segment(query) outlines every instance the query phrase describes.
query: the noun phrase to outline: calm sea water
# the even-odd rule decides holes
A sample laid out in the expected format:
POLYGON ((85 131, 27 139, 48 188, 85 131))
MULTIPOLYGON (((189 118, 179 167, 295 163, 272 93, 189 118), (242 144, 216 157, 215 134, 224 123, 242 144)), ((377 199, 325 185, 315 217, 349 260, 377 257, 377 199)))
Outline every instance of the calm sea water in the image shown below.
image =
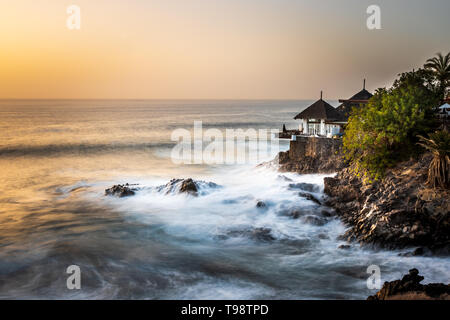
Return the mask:
MULTIPOLYGON (((0 101, 0 298, 163 299, 362 299, 375 292, 366 287, 367 267, 373 264, 381 266, 382 281, 395 280, 414 266, 426 277, 425 282, 449 282, 450 266, 448 258, 399 257, 397 252, 364 250, 355 245, 349 250, 338 250, 337 236, 345 231, 345 227, 335 218, 322 225, 315 225, 283 215, 284 210, 293 208, 314 214, 325 209, 312 202, 298 196, 299 190, 290 189, 288 184, 302 182, 314 183, 320 186, 315 196, 320 197, 323 189, 323 175, 278 174, 275 169, 248 164, 234 165, 176 165, 170 159, 172 131, 178 128, 192 129, 194 121, 202 120, 204 128, 248 128, 263 129, 280 128, 283 123, 292 128, 297 125, 291 118, 312 102, 306 101, 0 101), (184 195, 157 193, 154 188, 172 179, 189 177, 219 184, 220 188, 205 189, 202 195, 196 198, 184 195), (119 199, 105 196, 103 191, 114 183, 139 183, 142 188, 134 197, 119 199), (66 267, 77 264, 81 269, 81 290, 68 290, 66 286, 66 267), (267 203, 266 210, 257 209, 255 205, 259 199, 267 203), (256 235, 263 227, 268 237, 256 235)), ((282 142, 279 149, 287 150, 287 142, 282 142)))

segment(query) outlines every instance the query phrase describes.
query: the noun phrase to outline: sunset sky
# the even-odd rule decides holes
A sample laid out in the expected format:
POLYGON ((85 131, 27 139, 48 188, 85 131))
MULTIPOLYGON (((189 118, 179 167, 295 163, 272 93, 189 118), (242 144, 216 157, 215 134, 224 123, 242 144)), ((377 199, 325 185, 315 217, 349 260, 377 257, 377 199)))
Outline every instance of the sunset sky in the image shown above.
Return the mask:
POLYGON ((321 89, 327 99, 346 98, 362 88, 362 78, 367 78, 368 89, 389 85, 398 73, 420 67, 426 59, 438 52, 448 52, 450 48, 450 0, 321 0, 69 0, 0 0, 0 98, 115 98, 136 99, 304 99, 317 98, 321 89), (366 9, 371 3, 381 6, 382 30, 368 30, 366 26, 366 9), (73 3, 81 8, 81 30, 69 30, 66 26, 67 17, 66 8, 73 3))

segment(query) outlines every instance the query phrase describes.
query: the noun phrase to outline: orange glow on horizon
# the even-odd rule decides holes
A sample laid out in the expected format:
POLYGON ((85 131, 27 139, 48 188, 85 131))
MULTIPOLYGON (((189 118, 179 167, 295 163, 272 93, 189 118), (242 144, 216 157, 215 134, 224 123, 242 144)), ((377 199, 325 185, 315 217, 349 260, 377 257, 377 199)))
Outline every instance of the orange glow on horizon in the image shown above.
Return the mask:
MULTIPOLYGON (((329 10, 325 10, 313 1, 302 2, 261 0, 236 1, 176 0, 142 2, 138 1, 98 1, 78 0, 73 2, 81 7, 81 30, 69 30, 66 25, 68 3, 56 0, 4 0, 0 6, 0 98, 182 98, 277 99, 315 98, 322 89, 328 99, 345 97, 359 89, 362 78, 367 77, 370 89, 386 85, 400 72, 417 67, 437 51, 446 51, 445 45, 450 42, 448 34, 428 28, 430 36, 422 35, 416 39, 413 33, 405 36, 402 24, 376 32, 365 30, 365 4, 346 6, 327 0, 329 10)), ((430 16, 424 23, 428 25, 436 20, 430 16)), ((389 15, 385 14, 385 25, 389 24, 389 15)), ((437 12, 443 8, 435 7, 437 12)))

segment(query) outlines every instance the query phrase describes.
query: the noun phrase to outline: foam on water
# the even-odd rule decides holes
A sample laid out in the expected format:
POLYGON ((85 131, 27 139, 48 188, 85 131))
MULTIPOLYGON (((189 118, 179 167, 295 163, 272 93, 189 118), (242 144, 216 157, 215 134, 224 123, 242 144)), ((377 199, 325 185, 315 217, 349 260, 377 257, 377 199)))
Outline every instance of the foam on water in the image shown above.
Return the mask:
MULTIPOLYGON (((397 251, 377 251, 359 248, 358 244, 352 244, 349 250, 337 249, 343 242, 336 239, 347 229, 337 218, 323 217, 321 212, 328 209, 298 194, 303 191, 289 184, 308 183, 320 186, 313 195, 319 199, 323 196, 323 175, 299 175, 292 173, 279 173, 269 166, 241 165, 194 165, 174 164, 170 159, 173 142, 170 138, 173 129, 184 128, 191 130, 194 121, 202 120, 204 128, 279 128, 283 122, 291 129, 297 125, 292 118, 312 101, 0 101, 0 138, 3 143, 0 153, 0 298, 175 299, 363 299, 376 291, 367 289, 367 267, 373 264, 380 265, 382 281, 398 279, 415 266, 425 278, 425 282, 449 282, 450 260, 444 257, 400 257, 397 251), (199 197, 157 190, 173 178, 192 178, 197 181, 214 182, 219 188, 202 183, 199 197), (105 196, 105 189, 119 183, 136 183, 140 186, 135 196, 124 198, 105 196), (66 268, 74 263, 82 269, 82 290, 75 292, 66 289, 66 268), (293 209, 299 214, 297 220, 288 214, 293 209), (258 201, 264 202, 265 206, 256 207, 258 201)), ((280 141, 280 150, 287 150, 289 141, 280 141)), ((271 160, 276 154, 272 153, 260 161, 271 160)), ((258 150, 250 146, 249 151, 254 156, 258 150)))
POLYGON ((222 275, 219 267, 217 278, 206 275, 189 284, 181 283, 178 289, 169 294, 169 298, 232 298, 236 299, 271 298, 363 298, 372 293, 366 286, 368 275, 365 271, 369 265, 375 264, 381 267, 383 280, 391 280, 399 278, 413 267, 419 268, 428 282, 448 281, 449 258, 413 257, 400 257, 397 251, 376 251, 360 248, 356 243, 348 250, 337 249, 339 245, 345 243, 336 239, 347 228, 336 218, 332 218, 324 225, 309 224, 279 213, 284 208, 297 208, 319 214, 323 210, 331 210, 298 196, 300 190, 289 188, 290 184, 307 183, 318 185, 320 191, 313 194, 318 198, 323 197, 323 178, 327 175, 301 175, 290 173, 281 174, 272 169, 264 167, 240 167, 219 170, 207 178, 221 186, 212 188, 197 198, 183 194, 168 194, 157 192, 154 187, 162 182, 142 181, 141 189, 136 196, 125 199, 104 198, 105 202, 121 211, 130 219, 139 221, 164 231, 165 238, 158 239, 181 248, 190 254, 202 255, 213 260, 218 255, 220 261, 225 257, 234 261, 235 273, 222 275), (267 242, 251 235, 254 229, 270 229, 271 240, 267 242), (242 276, 248 273, 250 268, 255 274, 252 281, 242 276), (260 200, 265 202, 266 208, 257 208, 256 203, 260 200), (296 282, 300 287, 293 287, 296 282))

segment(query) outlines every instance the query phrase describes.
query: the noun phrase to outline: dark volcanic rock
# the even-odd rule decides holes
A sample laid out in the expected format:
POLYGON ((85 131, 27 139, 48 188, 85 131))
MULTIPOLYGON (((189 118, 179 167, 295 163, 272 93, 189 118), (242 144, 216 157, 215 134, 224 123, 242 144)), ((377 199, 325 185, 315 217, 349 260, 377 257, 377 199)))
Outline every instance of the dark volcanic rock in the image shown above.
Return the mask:
POLYGON ((339 217, 351 228, 340 238, 349 241, 357 241, 364 245, 370 244, 386 248, 425 247, 436 253, 448 254, 450 247, 450 190, 435 190, 427 188, 425 184, 429 164, 431 160, 430 156, 424 156, 420 159, 401 163, 396 167, 388 170, 385 177, 380 181, 369 184, 366 184, 354 174, 351 168, 347 168, 339 172, 335 178, 324 178, 324 191, 328 197, 325 204, 334 208, 339 217))
POLYGON ((316 193, 320 191, 320 187, 318 185, 307 183, 291 183, 293 184, 289 184, 289 188, 292 189, 300 189, 304 191, 312 192, 316 192, 316 193))
POLYGON ((419 271, 416 269, 411 269, 408 274, 403 277, 402 279, 390 282, 385 282, 381 290, 372 296, 368 297, 368 300, 440 300, 444 299, 449 301, 450 297, 450 284, 446 285, 441 283, 435 283, 424 285, 419 283, 425 278, 419 275, 419 271))
POLYGON ((109 195, 113 196, 124 197, 135 195, 135 190, 136 192, 137 188, 133 188, 132 185, 130 185, 127 183, 124 185, 118 184, 120 185, 115 185, 112 187, 105 190, 105 195, 109 195))
POLYGON ((300 192, 298 195, 301 197, 306 198, 306 199, 314 202, 319 205, 321 205, 321 202, 315 197, 311 194, 310 193, 300 192))
POLYGON ((219 236, 220 239, 225 240, 229 238, 244 237, 249 238, 253 240, 265 242, 270 242, 276 240, 274 239, 276 238, 271 235, 271 229, 269 228, 256 228, 252 229, 241 229, 231 230, 227 232, 223 235, 219 236))
POLYGON ((257 200, 256 206, 257 208, 262 209, 266 208, 267 207, 266 203, 260 200, 258 202, 257 200))
POLYGON ((289 182, 293 181, 293 180, 283 175, 278 175, 277 179, 278 178, 280 180, 289 182))
POLYGON ((319 156, 314 157, 310 156, 305 156, 298 158, 289 158, 289 152, 280 152, 277 157, 272 162, 279 165, 279 171, 284 172, 296 172, 301 174, 322 173, 331 173, 339 171, 347 166, 341 155, 335 155, 323 157, 319 156))
POLYGON ((328 222, 327 219, 320 217, 312 215, 308 215, 301 218, 301 221, 304 223, 313 225, 317 226, 321 226, 324 225, 328 222))
POLYGON ((284 216, 290 217, 294 219, 297 219, 302 216, 306 214, 306 213, 303 209, 299 208, 291 208, 289 209, 283 209, 278 212, 279 215, 284 216))
POLYGON ((196 196, 198 192, 198 188, 195 182, 190 178, 188 179, 186 179, 181 182, 180 193, 188 193, 196 196))
POLYGON ((294 172, 306 174, 309 173, 331 173, 336 172, 347 166, 343 159, 341 150, 342 148, 342 139, 331 139, 322 137, 304 136, 296 136, 296 139, 290 141, 289 151, 285 152, 280 152, 276 158, 271 162, 275 165, 278 165, 280 172, 294 172))
POLYGON ((201 188, 205 193, 205 189, 213 189, 221 187, 213 182, 195 181, 190 178, 186 179, 172 179, 166 184, 158 187, 155 189, 159 192, 163 192, 167 194, 185 193, 196 197, 201 194, 201 188))
POLYGON ((426 252, 428 251, 423 248, 424 247, 419 247, 414 250, 414 251, 404 253, 400 253, 397 255, 401 256, 408 257, 416 256, 420 256, 425 255, 426 252))

